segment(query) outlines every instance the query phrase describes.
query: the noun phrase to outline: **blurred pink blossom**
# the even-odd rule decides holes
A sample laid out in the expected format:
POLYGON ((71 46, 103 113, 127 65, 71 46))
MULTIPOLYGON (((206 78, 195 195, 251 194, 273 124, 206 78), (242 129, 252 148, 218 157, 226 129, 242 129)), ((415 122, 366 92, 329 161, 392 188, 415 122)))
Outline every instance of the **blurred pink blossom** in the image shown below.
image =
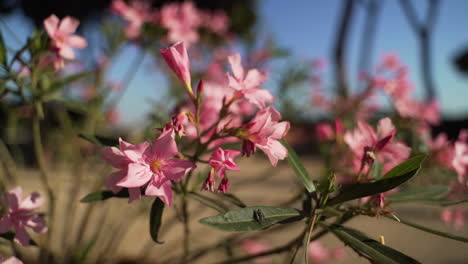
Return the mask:
POLYGON ((15 236, 14 241, 24 246, 29 246, 30 237, 25 228, 26 227, 30 227, 35 233, 43 233, 47 232, 47 227, 44 218, 38 214, 33 214, 32 211, 40 208, 44 204, 44 199, 36 192, 31 193, 30 195, 23 199, 23 192, 22 188, 18 186, 8 192, 5 193, 5 198, 8 208, 5 215, 0 218, 0 235, 14 229, 15 231, 15 236))
POLYGON ((5 260, 4 258, 0 256, 0 263, 3 264, 23 264, 23 262, 17 258, 13 256, 5 260))
POLYGON ((140 31, 143 24, 151 19, 151 7, 149 1, 141 1, 133 0, 127 5, 124 1, 120 0, 113 0, 111 7, 112 11, 120 16, 128 22, 128 24, 125 29, 125 33, 128 38, 132 39, 136 38, 140 36, 140 31))
POLYGON ((47 32, 49 36, 52 40, 52 45, 59 55, 63 58, 71 60, 75 58, 75 55, 72 48, 84 49, 87 45, 87 41, 83 37, 79 36, 73 34, 79 26, 79 21, 73 18, 68 16, 60 21, 58 17, 53 14, 44 20, 44 25, 47 32))
POLYGON ((165 4, 160 11, 161 25, 169 30, 168 37, 169 42, 185 42, 189 46, 195 43, 199 40, 198 29, 202 22, 202 16, 199 10, 195 6, 193 2, 188 1, 181 3, 175 3, 165 4))
MULTIPOLYGON (((245 251, 250 255, 255 255, 260 254, 267 251, 271 248, 267 243, 260 240, 248 239, 244 239, 246 240, 241 241, 241 248, 245 251)), ((271 261, 271 257, 267 256, 264 257, 254 258, 253 262, 259 264, 270 263, 271 261)))
POLYGON ((462 228, 465 223, 465 219, 467 208, 458 207, 456 208, 450 208, 444 209, 441 213, 441 219, 446 225, 450 225, 454 227, 454 228, 458 230, 462 228))

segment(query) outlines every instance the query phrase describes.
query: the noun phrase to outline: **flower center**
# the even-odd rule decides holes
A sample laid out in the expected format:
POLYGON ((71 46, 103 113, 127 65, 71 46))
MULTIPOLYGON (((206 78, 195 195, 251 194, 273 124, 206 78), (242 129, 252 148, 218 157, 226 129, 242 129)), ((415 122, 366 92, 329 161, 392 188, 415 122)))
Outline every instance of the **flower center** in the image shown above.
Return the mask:
POLYGON ((151 170, 153 173, 157 173, 160 172, 162 165, 161 161, 157 160, 153 160, 155 161, 152 161, 150 166, 151 170))

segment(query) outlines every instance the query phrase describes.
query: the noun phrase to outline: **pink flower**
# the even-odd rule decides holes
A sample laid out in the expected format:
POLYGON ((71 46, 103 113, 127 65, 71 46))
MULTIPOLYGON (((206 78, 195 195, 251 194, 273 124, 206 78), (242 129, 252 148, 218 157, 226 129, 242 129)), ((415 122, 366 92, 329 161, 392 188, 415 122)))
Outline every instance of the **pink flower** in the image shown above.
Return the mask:
POLYGON ((45 221, 41 215, 31 213, 32 211, 41 207, 45 200, 36 192, 32 193, 23 200, 22 199, 23 193, 22 188, 18 186, 5 194, 5 199, 8 206, 8 210, 5 215, 0 218, 0 234, 5 233, 13 229, 16 231, 14 241, 24 246, 28 246, 29 244, 30 236, 26 231, 25 227, 30 227, 34 232, 39 233, 47 232, 47 227, 45 221))
POLYGON ((129 23, 125 29, 125 33, 128 38, 132 39, 137 38, 140 34, 140 30, 143 23, 149 19, 150 15, 149 11, 150 7, 149 2, 143 1, 137 1, 135 0, 130 2, 130 5, 127 5, 124 1, 120 0, 113 0, 111 7, 112 11, 121 16, 129 23))
POLYGON ((209 163, 215 170, 219 178, 221 178, 225 176, 225 171, 227 170, 232 171, 239 172, 240 170, 236 164, 235 165, 234 158, 235 158, 241 154, 240 151, 228 149, 223 149, 219 147, 218 147, 213 153, 209 161, 209 163))
POLYGON ((0 263, 5 264, 23 264, 23 262, 17 258, 13 256, 5 260, 4 259, 4 258, 0 256, 0 263))
POLYGON ((190 65, 190 61, 188 55, 184 42, 177 42, 177 43, 169 47, 161 49, 160 52, 163 57, 168 65, 182 82, 183 82, 191 97, 194 98, 194 96, 191 85, 190 65))
POLYGON ((183 3, 172 3, 164 5, 161 10, 161 22, 162 26, 168 29, 168 40, 171 42, 177 42, 182 41, 187 43, 187 46, 197 42, 199 38, 197 28, 201 25, 202 21, 202 16, 199 11, 192 2, 188 1, 183 3))
POLYGON ((47 32, 49 36, 52 40, 52 46, 56 49, 58 54, 63 58, 72 60, 76 57, 72 49, 73 48, 84 49, 87 45, 87 41, 82 37, 73 34, 76 30, 79 24, 79 21, 73 18, 68 16, 61 20, 61 23, 58 17, 53 14, 44 20, 44 25, 47 32))
POLYGON ((466 184, 468 179, 468 145, 466 142, 458 141, 456 143, 455 141, 454 153, 454 157, 452 161, 452 165, 458 175, 458 181, 463 184, 466 184))
POLYGON ((291 125, 287 121, 279 122, 281 119, 281 115, 273 106, 269 106, 258 112, 252 120, 243 127, 247 129, 240 136, 244 139, 243 148, 243 153, 248 155, 254 152, 257 147, 263 151, 268 157, 272 165, 276 166, 278 161, 286 158, 288 153, 287 149, 279 142, 279 139, 283 138, 287 133, 291 125))
MULTIPOLYGON (((245 251, 250 255, 255 255, 260 254, 267 251, 271 248, 268 244, 264 242, 259 240, 250 239, 246 239, 242 241, 241 242, 241 248, 245 251)), ((269 263, 271 262, 271 258, 267 256, 263 257, 260 257, 253 260, 254 263, 262 264, 263 263, 269 263)))
POLYGON ((449 209, 444 209, 441 214, 441 220, 447 225, 452 225, 455 229, 459 230, 460 228, 464 226, 465 222, 466 208, 465 208, 457 207, 459 208, 449 209))
POLYGON ((332 140, 334 137, 334 133, 333 129, 331 125, 327 123, 318 123, 315 129, 316 138, 320 141, 325 141, 332 140))
POLYGON ((309 259, 310 263, 317 264, 321 264, 325 263, 330 259, 330 255, 327 249, 318 241, 313 241, 309 244, 308 251, 309 259))
POLYGON ((260 108, 265 108, 265 103, 270 103, 275 100, 268 90, 262 89, 260 87, 267 79, 267 74, 256 69, 251 69, 245 75, 244 69, 241 63, 241 57, 238 53, 228 57, 229 62, 231 66, 233 77, 231 74, 227 73, 229 83, 229 87, 235 90, 235 97, 240 99, 243 98, 260 108))
POLYGON ((211 14, 206 12, 203 16, 203 23, 205 27, 206 27, 213 32, 219 35, 223 35, 227 33, 229 26, 229 19, 227 15, 222 11, 215 11, 215 12, 211 14))
POLYGON ((227 177, 223 177, 222 181, 221 182, 218 187, 217 191, 219 194, 219 192, 223 193, 227 193, 227 191, 230 185, 229 179, 227 177))
POLYGON ((173 158, 178 152, 177 146, 174 137, 174 133, 171 129, 162 133, 154 142, 152 146, 147 142, 133 145, 120 139, 120 149, 113 147, 107 147, 103 149, 103 158, 114 167, 122 170, 112 174, 107 184, 114 192, 118 191, 122 187, 129 188, 130 197, 130 201, 140 199, 140 187, 146 186, 145 195, 156 196, 169 206, 172 202, 172 194, 171 181, 180 181, 190 171, 196 167, 192 162, 185 160, 173 158))
POLYGON ((383 171, 384 173, 408 158, 411 151, 411 149, 402 142, 395 141, 393 140, 396 130, 391 121, 390 118, 384 118, 379 120, 376 133, 373 128, 363 121, 358 121, 358 126, 355 130, 346 132, 344 136, 344 140, 351 149, 354 155, 353 163, 356 171, 368 169, 374 158, 378 158, 383 165, 383 171))

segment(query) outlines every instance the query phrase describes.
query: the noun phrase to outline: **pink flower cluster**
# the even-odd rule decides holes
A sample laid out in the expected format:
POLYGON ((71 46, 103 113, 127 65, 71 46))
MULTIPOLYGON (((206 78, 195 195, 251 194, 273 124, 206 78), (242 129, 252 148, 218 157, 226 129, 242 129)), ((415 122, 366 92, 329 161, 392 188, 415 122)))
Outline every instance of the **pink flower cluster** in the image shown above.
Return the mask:
POLYGON ((123 0, 113 0, 111 7, 112 11, 119 15, 128 22, 125 31, 126 36, 131 39, 139 38, 142 26, 146 23, 153 25, 158 25, 167 30, 167 40, 172 43, 182 41, 189 45, 198 42, 199 38, 198 31, 200 27, 204 27, 217 35, 224 36, 227 34, 229 26, 229 20, 227 16, 223 11, 218 11, 210 12, 201 10, 196 7, 193 2, 188 1, 180 3, 169 3, 164 5, 160 10, 152 8, 149 1, 143 1, 133 0, 127 5, 123 0))
POLYGON ((43 233, 47 232, 47 227, 45 221, 41 215, 32 213, 32 211, 41 207, 44 202, 44 200, 39 194, 35 192, 23 199, 23 193, 22 188, 18 186, 8 192, 5 193, 5 198, 8 208, 5 215, 0 218, 0 234, 15 230, 15 236, 14 241, 24 246, 28 246, 30 242, 30 237, 26 230, 27 226, 37 233, 43 233))
POLYGON ((135 145, 131 144, 120 139, 120 147, 105 147, 102 152, 104 159, 112 166, 120 170, 112 174, 106 183, 107 187, 115 193, 119 192, 122 188, 128 188, 130 196, 129 202, 141 199, 141 188, 145 187, 145 195, 154 196, 159 197, 166 205, 172 205, 172 186, 171 182, 179 182, 192 170, 196 167, 191 161, 173 157, 179 152, 174 138, 175 135, 173 130, 167 130, 160 135, 152 144, 145 142, 135 145))
POLYGON ((440 110, 437 101, 433 101, 426 103, 417 100, 412 97, 413 86, 409 80, 409 73, 406 67, 401 62, 396 54, 383 54, 382 61, 377 67, 377 75, 372 80, 374 85, 383 89, 392 99, 395 107, 400 116, 413 119, 418 121, 425 122, 432 124, 438 124, 440 121, 440 110))
POLYGON ((75 59, 73 48, 82 49, 87 46, 87 41, 83 37, 73 34, 79 26, 79 22, 77 19, 67 16, 60 21, 58 17, 53 14, 44 20, 44 26, 51 41, 51 43, 53 54, 47 57, 44 57, 39 64, 46 66, 50 63, 54 64, 54 69, 59 70, 64 67, 64 59, 71 60, 75 59))

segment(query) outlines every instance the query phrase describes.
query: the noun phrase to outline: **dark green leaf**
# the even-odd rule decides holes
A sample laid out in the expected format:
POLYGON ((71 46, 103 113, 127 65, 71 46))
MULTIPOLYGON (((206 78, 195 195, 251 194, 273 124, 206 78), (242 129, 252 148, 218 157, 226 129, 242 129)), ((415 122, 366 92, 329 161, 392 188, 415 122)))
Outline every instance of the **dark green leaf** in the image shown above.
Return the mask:
POLYGON ((332 225, 328 227, 330 231, 346 244, 358 252, 380 264, 412 264, 421 263, 416 260, 394 249, 384 245, 375 240, 370 238, 364 234, 359 231, 339 225, 332 225))
POLYGON ((150 217, 150 222, 149 226, 150 230, 150 234, 154 242, 161 244, 165 242, 159 242, 158 237, 159 232, 162 222, 162 217, 165 204, 164 203, 161 199, 157 198, 156 198, 153 203, 151 208, 150 217))
POLYGON ((425 157, 425 155, 418 155, 398 165, 390 171, 379 180, 373 182, 350 184, 343 185, 337 196, 331 199, 327 202, 327 206, 332 206, 344 202, 381 193, 392 189, 407 181, 417 173, 421 164, 425 157))
POLYGON ((281 222, 289 220, 299 220, 304 218, 299 210, 293 208, 283 207, 255 206, 226 212, 226 213, 201 219, 200 222, 206 225, 226 231, 244 232, 247 231, 256 231, 264 229, 281 222))
POLYGON ((128 198, 129 196, 128 189, 124 188, 126 189, 123 189, 119 192, 115 194, 111 191, 110 190, 94 192, 87 195, 80 200, 81 203, 88 203, 105 200, 115 197, 116 198, 128 198))
POLYGON ((53 82, 49 85, 48 84, 48 89, 41 94, 39 95, 42 96, 47 95, 55 92, 66 87, 74 82, 91 74, 93 72, 81 72, 79 73, 70 75, 58 80, 53 82))
POLYGON ((286 147, 288 151, 288 155, 287 159, 290 166, 292 167, 299 179, 310 194, 316 190, 315 186, 306 169, 305 168, 297 155, 290 145, 283 139, 280 139, 281 143, 286 147))
POLYGON ((424 154, 419 154, 401 163, 393 168, 381 178, 386 179, 396 177, 400 177, 404 175, 409 174, 415 175, 416 173, 420 168, 422 163, 426 157, 426 155, 424 154))
MULTIPOLYGON (((0 237, 13 242, 14 241, 15 233, 13 232, 6 232, 8 233, 0 234, 0 237)), ((31 239, 29 241, 30 245, 34 246, 38 246, 36 242, 31 239)))
POLYGON ((449 191, 449 187, 441 185, 436 185, 434 186, 416 187, 412 187, 396 193, 387 196, 388 200, 395 203, 402 202, 408 202, 423 201, 428 200, 428 201, 441 199, 447 195, 449 191))
POLYGON ((7 65, 7 52, 6 48, 2 34, 1 30, 0 32, 0 64, 5 65, 7 65))
POLYGON ((468 238, 447 233, 432 229, 421 225, 404 220, 400 218, 398 220, 392 217, 388 216, 387 215, 388 218, 401 223, 420 230, 436 235, 450 239, 466 243, 468 243, 468 238))
POLYGON ((80 137, 97 145, 104 146, 117 146, 119 145, 119 141, 117 139, 104 137, 101 136, 89 135, 84 134, 80 133, 79 136, 80 137))

